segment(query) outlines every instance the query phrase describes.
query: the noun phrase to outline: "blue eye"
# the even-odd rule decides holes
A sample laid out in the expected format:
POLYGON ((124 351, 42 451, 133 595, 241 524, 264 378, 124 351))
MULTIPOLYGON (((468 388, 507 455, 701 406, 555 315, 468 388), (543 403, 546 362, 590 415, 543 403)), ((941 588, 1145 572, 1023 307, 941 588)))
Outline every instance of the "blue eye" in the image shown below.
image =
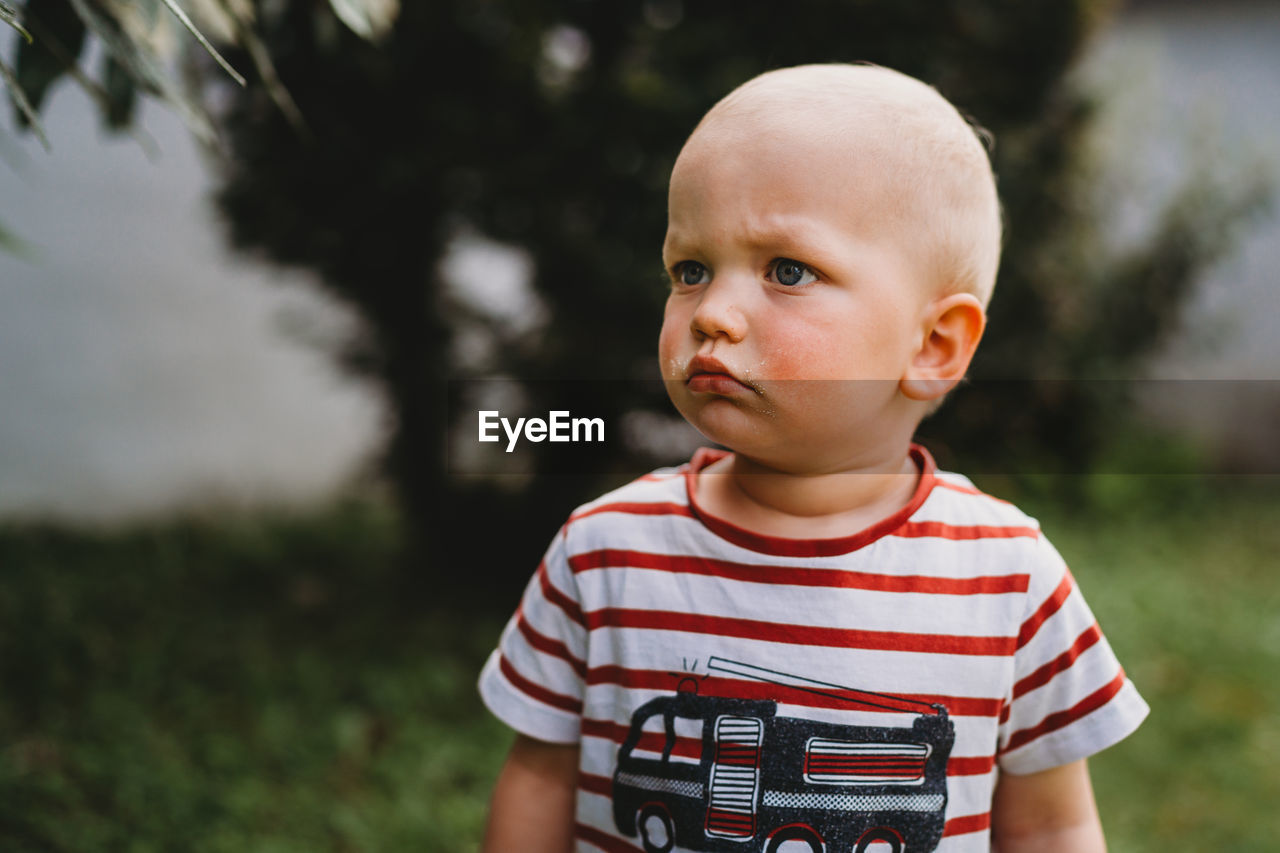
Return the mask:
POLYGON ((779 258, 772 262, 772 272, 775 281, 785 286, 797 286, 809 283, 816 280, 816 275, 804 264, 788 258, 779 258))
POLYGON ((710 272, 705 266, 695 261, 684 261, 677 265, 675 272, 678 280, 685 285, 695 285, 707 283, 710 279, 710 272))

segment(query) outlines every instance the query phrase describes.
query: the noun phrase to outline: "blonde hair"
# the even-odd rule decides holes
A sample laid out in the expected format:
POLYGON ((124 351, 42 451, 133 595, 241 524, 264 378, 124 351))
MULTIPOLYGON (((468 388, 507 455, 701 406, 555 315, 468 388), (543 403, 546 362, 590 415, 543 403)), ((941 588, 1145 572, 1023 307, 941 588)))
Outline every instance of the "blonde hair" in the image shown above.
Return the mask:
POLYGON ((779 69, 761 74, 730 92, 705 115, 698 128, 725 118, 765 119, 767 112, 779 108, 801 112, 834 150, 850 146, 851 134, 857 134, 857 157, 874 157, 876 168, 891 180, 897 209, 892 212, 929 252, 930 271, 947 291, 972 293, 986 305, 994 287, 1001 247, 1002 225, 994 175, 983 143, 990 135, 967 121, 935 88, 900 72, 869 64, 816 64, 779 69))

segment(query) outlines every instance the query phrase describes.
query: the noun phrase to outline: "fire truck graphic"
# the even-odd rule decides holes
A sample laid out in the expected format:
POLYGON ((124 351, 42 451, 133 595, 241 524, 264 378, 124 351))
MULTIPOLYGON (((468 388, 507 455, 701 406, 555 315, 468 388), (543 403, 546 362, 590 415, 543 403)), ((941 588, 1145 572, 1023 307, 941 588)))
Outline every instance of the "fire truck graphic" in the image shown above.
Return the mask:
POLYGON ((911 699, 867 692, 712 656, 708 671, 768 683, 857 705, 917 715, 909 727, 847 725, 778 715, 775 701, 697 695, 695 678, 686 679, 674 695, 655 698, 634 711, 628 735, 619 749, 613 784, 613 814, 618 831, 640 839, 646 853, 667 853, 677 848, 699 851, 760 851, 774 853, 807 847, 815 853, 934 851, 942 835, 947 797, 946 766, 956 735, 945 708, 911 699), (698 759, 677 760, 677 729, 702 737, 698 759), (651 749, 637 750, 644 737, 651 749))

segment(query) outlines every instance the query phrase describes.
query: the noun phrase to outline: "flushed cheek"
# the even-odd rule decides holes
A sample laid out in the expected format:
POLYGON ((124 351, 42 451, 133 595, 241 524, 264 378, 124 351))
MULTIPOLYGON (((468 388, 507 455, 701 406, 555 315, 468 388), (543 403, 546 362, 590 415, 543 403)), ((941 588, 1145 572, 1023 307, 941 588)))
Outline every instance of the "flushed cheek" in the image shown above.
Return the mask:
POLYGON ((839 336, 811 323, 775 323, 771 329, 768 345, 759 350, 756 376, 765 380, 797 380, 842 377, 848 375, 848 367, 840 350, 839 336))
POLYGON ((686 356, 684 344, 689 335, 678 332, 679 326, 671 321, 670 313, 664 321, 659 338, 659 355, 660 365, 663 377, 668 379, 683 378, 684 363, 686 356))
POLYGON ((778 318, 770 325, 767 345, 761 351, 768 365, 768 373, 761 374, 762 378, 785 380, 802 379, 895 379, 900 372, 896 354, 902 347, 889 324, 865 322, 847 312, 832 310, 817 315, 794 319, 778 318))

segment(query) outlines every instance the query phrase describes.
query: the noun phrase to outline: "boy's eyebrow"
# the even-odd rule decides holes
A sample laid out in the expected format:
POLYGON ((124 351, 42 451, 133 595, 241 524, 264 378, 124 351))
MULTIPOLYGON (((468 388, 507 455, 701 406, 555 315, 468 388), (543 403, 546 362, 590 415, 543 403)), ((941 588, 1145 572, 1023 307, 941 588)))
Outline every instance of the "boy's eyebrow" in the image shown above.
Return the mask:
MULTIPOLYGON (((737 238, 753 249, 764 249, 792 252, 799 256, 794 260, 809 260, 821 267, 823 261, 832 262, 830 250, 821 249, 822 244, 829 241, 820 238, 824 230, 820 222, 811 220, 793 221, 789 217, 785 219, 777 218, 765 219, 758 223, 743 224, 737 238)), ((701 241, 687 238, 678 228, 670 226, 663 244, 664 264, 668 255, 673 262, 683 255, 691 254, 701 241)))

